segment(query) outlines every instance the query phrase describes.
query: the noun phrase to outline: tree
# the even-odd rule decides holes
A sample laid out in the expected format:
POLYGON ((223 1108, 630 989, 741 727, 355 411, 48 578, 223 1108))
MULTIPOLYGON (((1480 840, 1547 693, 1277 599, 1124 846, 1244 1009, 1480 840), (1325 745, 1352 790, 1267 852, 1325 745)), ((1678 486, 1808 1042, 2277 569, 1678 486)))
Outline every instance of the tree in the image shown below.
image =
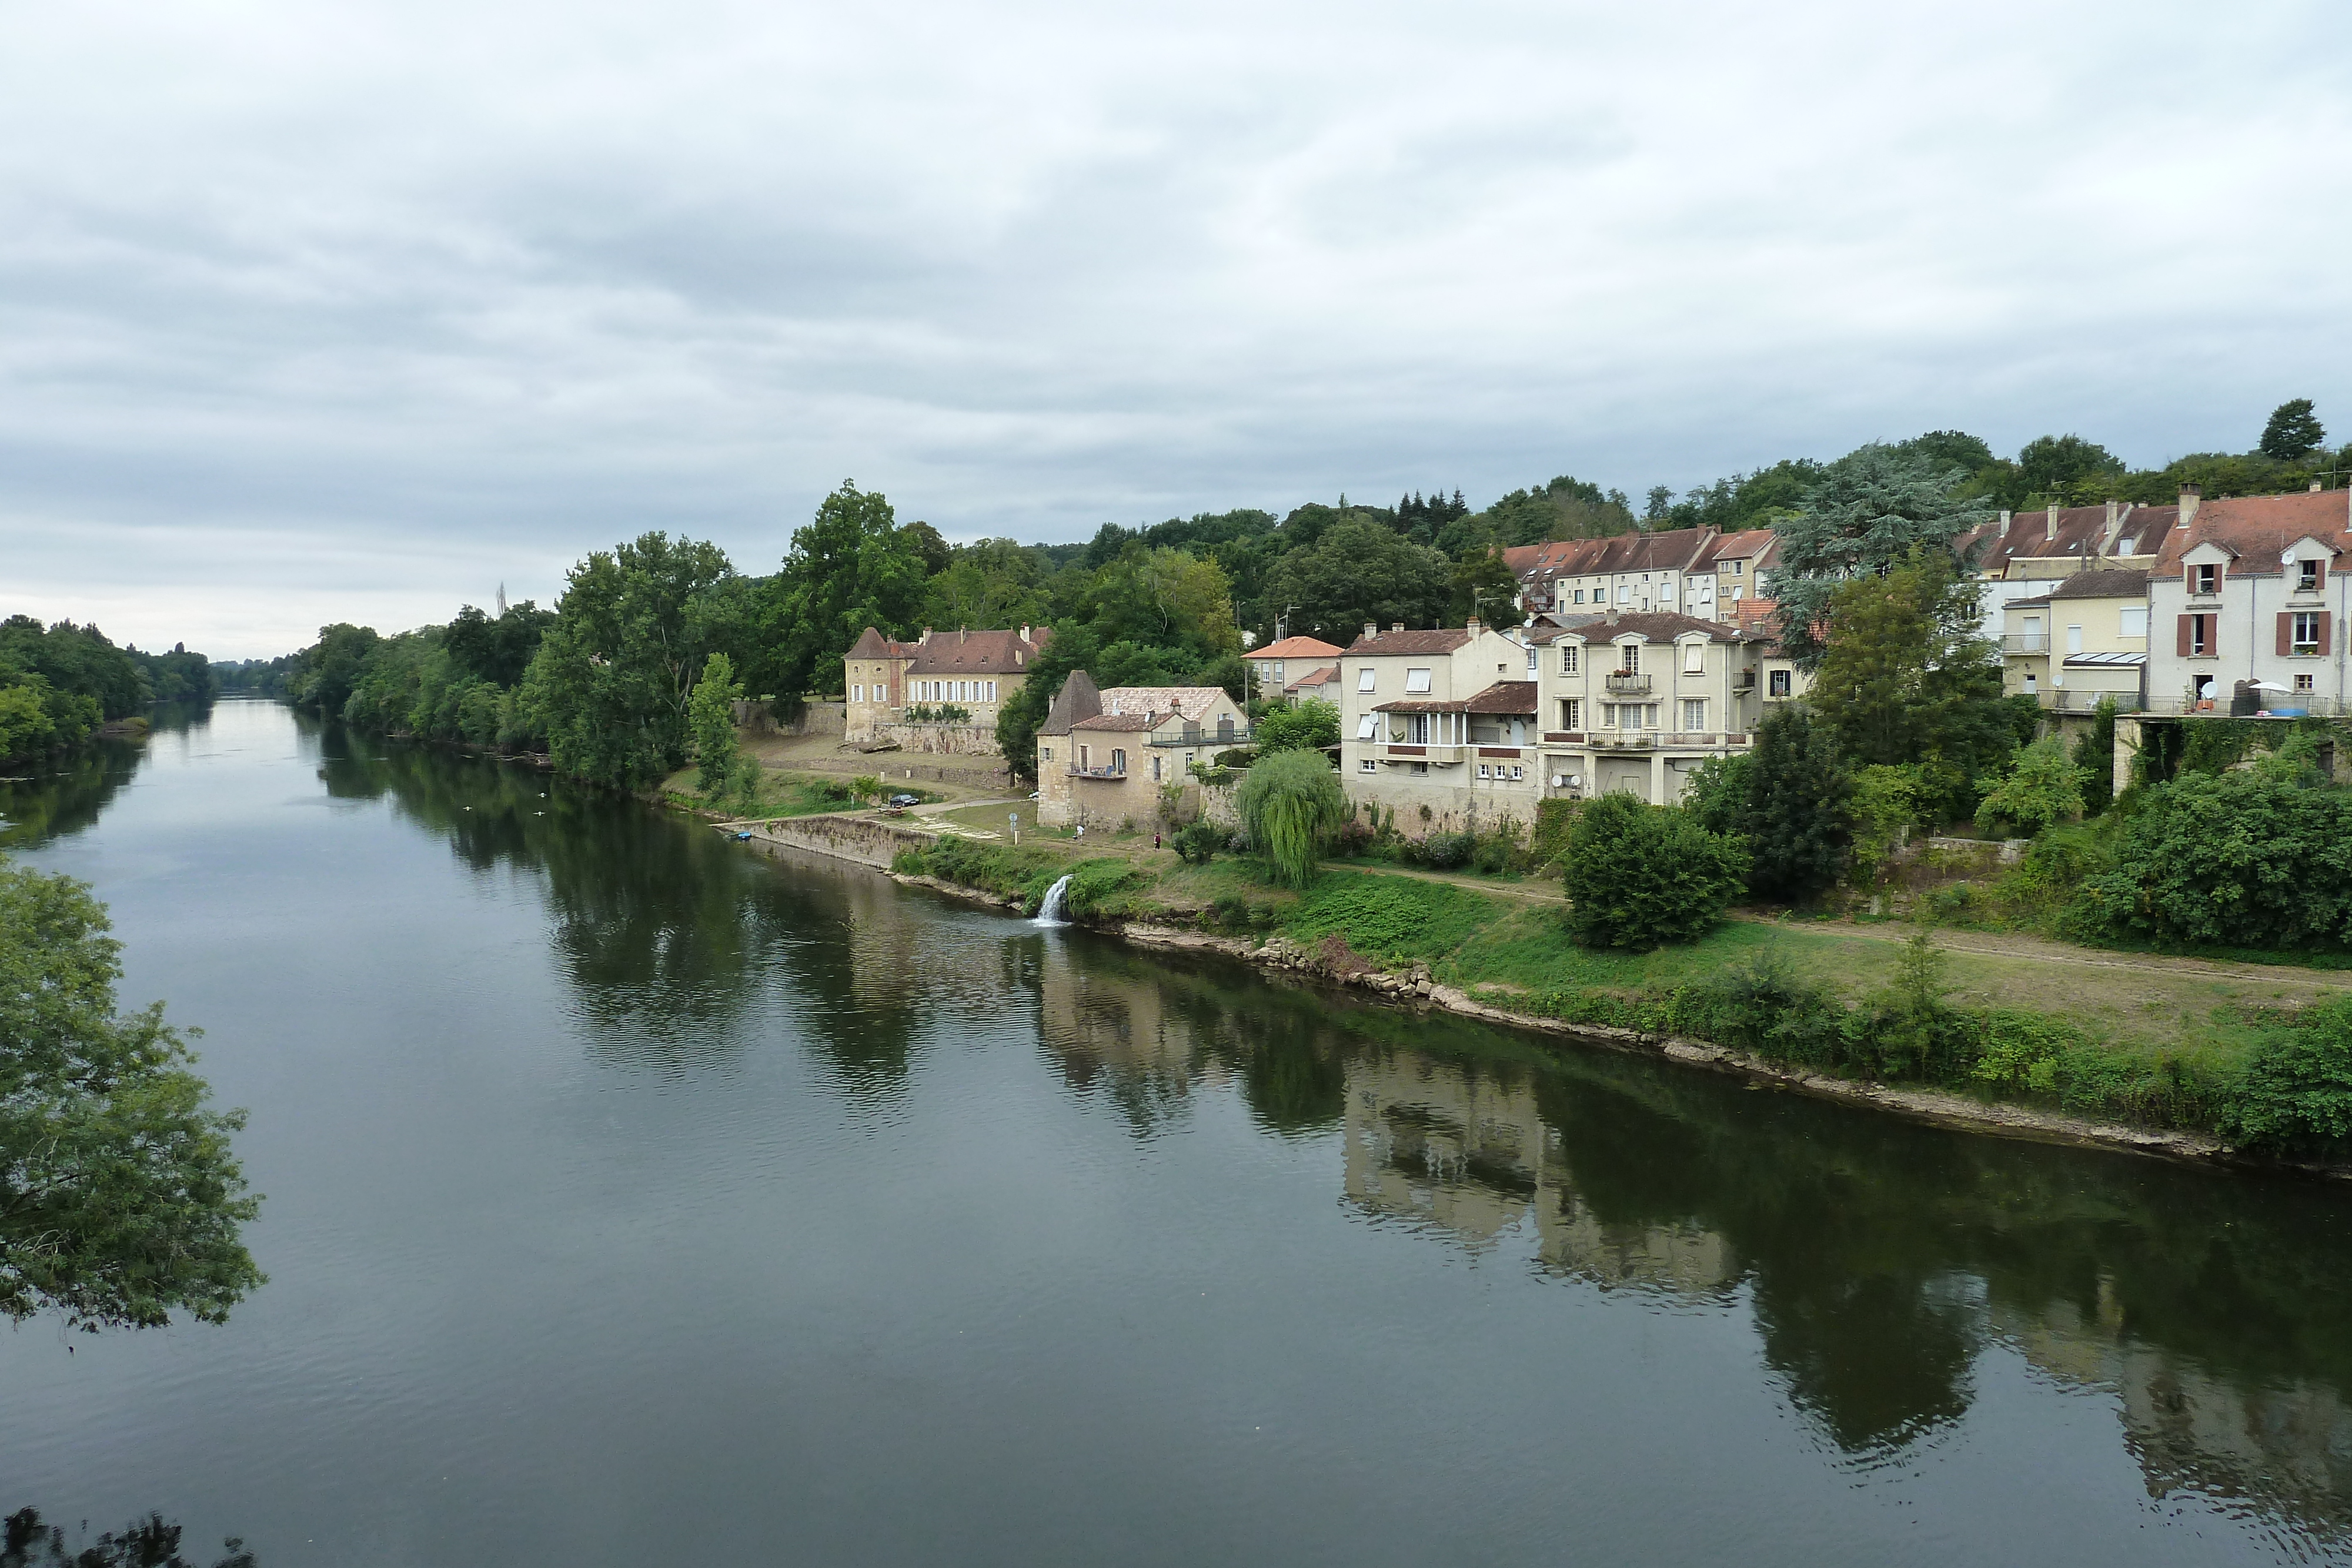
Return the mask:
POLYGON ((1340 740, 1341 716, 1338 706, 1325 699, 1309 697, 1294 706, 1271 708, 1260 717, 1255 727, 1255 745, 1261 756, 1294 749, 1318 749, 1338 745, 1340 740))
POLYGON ((830 683, 839 678, 839 661, 868 624, 892 638, 909 637, 917 631, 928 588, 922 538, 897 527, 893 510, 885 496, 859 491, 854 482, 846 481, 821 503, 812 523, 795 531, 784 559, 769 635, 785 651, 778 691, 800 692, 814 679, 830 683))
POLYGON ((446 628, 442 643, 462 674, 504 687, 519 685, 554 612, 539 609, 532 601, 526 600, 509 607, 495 619, 471 604, 463 607, 446 628))
POLYGON ((1102 650, 1090 630, 1066 622, 1057 625, 1046 645, 1028 665, 1023 685, 1000 706, 996 738, 1009 772, 1017 779, 1034 783, 1037 774, 1035 733, 1071 672, 1092 668, 1102 650))
POLYGON ((2072 434, 2064 436, 2045 435, 2028 443, 2018 454, 2006 498, 2014 507, 2039 500, 2071 501, 2086 483, 2096 480, 2119 481, 2127 466, 2104 446, 2072 434))
POLYGON ((2257 447, 2263 455, 2284 462, 2300 462, 2319 451, 2326 443, 2326 431, 2315 416, 2313 400, 2300 397, 2283 403, 2269 416, 2257 447))
POLYGON ((1759 895, 1794 904, 1808 903, 1834 883, 1843 866, 1850 831, 1851 780, 1840 762, 1832 734, 1803 707, 1785 706, 1766 717, 1758 730, 1744 793, 1732 816, 1750 857, 1749 885, 1759 895))
POLYGON ((1622 792, 1590 800, 1579 812, 1561 864, 1570 934, 1582 946, 1646 952, 1664 943, 1695 940, 1712 927, 1739 892, 1748 868, 1747 853, 1736 840, 1706 831, 1689 812, 1652 805, 1622 792))
POLYGON ((1010 539, 988 538, 953 549, 948 569, 933 576, 927 589, 925 623, 936 628, 970 627, 998 629, 1044 623, 1049 617, 1050 600, 1044 587, 1045 565, 1038 556, 1010 539))
POLYGON ((2114 867, 2084 882, 2084 907, 2095 920, 2115 929, 2165 942, 2284 949, 2333 946, 2352 943, 2352 797, 2259 768, 2252 772, 2187 773, 2149 789, 2116 834, 2114 867))
POLYGON ((711 612, 711 601, 732 574, 726 557, 715 545, 649 533, 610 552, 594 552, 573 570, 526 677, 523 698, 544 728, 555 765, 567 774, 615 788, 635 789, 663 777, 684 762, 688 742, 688 709, 692 692, 721 627, 711 612))
POLYGON ((734 681, 732 662, 725 653, 713 653, 706 662, 702 677, 692 692, 688 715, 698 768, 697 786, 706 798, 715 800, 738 788, 737 765, 740 745, 732 705, 742 699, 742 687, 734 681))
POLYGON ((1520 625, 1526 617, 1517 600, 1518 581, 1497 548, 1476 549, 1458 562, 1453 571, 1449 619, 1458 624, 1475 614, 1482 623, 1501 631, 1520 625))
POLYGON ((1452 587, 1452 564, 1438 550, 1415 544, 1367 516, 1350 514, 1329 524, 1311 545, 1287 551, 1266 571, 1265 598, 1271 605, 1296 604, 1291 629, 1347 645, 1365 622, 1429 626, 1444 615, 1452 587))
POLYGON ((1289 750, 1261 759, 1245 772, 1234 801, 1250 844, 1267 856, 1279 883, 1304 889, 1314 881, 1319 856, 1352 810, 1332 768, 1318 751, 1289 750))
POLYGON ((2021 741, 2019 710, 2001 697, 2000 667, 1992 643, 1976 632, 1977 608, 1973 585, 1958 575, 1949 551, 1922 547, 1885 576, 1866 576, 1839 585, 1827 604, 1828 639, 1808 702, 1834 732, 1844 754, 1859 763, 1897 765, 1934 758, 1949 761, 1971 776, 2004 762, 2021 741))
MULTIPOLYGON (((38 675, 18 676, 16 685, 0 685, 0 760, 31 757, 49 748, 58 731, 44 703, 48 683, 38 675)), ((5 672, 0 672, 0 680, 5 680, 5 672)))
POLYGON ((320 627, 319 642, 302 653, 302 668, 289 685, 289 695, 296 706, 311 707, 328 718, 340 717, 363 675, 365 662, 381 640, 374 629, 341 623, 320 627))
POLYGON ((53 1309, 74 1329, 163 1326, 176 1310, 215 1323, 264 1280, 240 1239, 240 1227, 258 1212, 228 1143, 244 1113, 212 1111, 182 1033, 165 1023, 161 1003, 125 1016, 116 1013, 121 946, 110 936, 105 908, 77 881, 0 865, 0 1312, 19 1321, 53 1309))
POLYGON ((1992 518, 1990 507, 1958 494, 1967 475, 1927 455, 1874 443, 1829 465, 1795 514, 1779 524, 1782 563, 1766 577, 1765 591, 1779 601, 1781 641, 1803 668, 1816 667, 1824 651, 1815 632, 1839 587, 1853 579, 1890 570, 1918 549, 1949 552, 1958 537, 1992 518))
POLYGON ((1173 548, 1150 548, 1135 543, 1101 569, 1090 593, 1090 628, 1105 646, 1125 642, 1157 649, 1180 650, 1191 656, 1177 662, 1185 667, 1240 653, 1241 645, 1232 607, 1231 584, 1218 565, 1173 548))
POLYGON ((2021 750, 2011 768, 1989 789, 1976 810, 1976 822, 1980 830, 1990 831, 2000 825, 2015 825, 2030 836, 2055 823, 2080 819, 2085 808, 2082 769, 2067 758, 2063 741, 2053 734, 2021 750))
POLYGON ((2084 776, 2084 810, 2087 815, 2095 816, 2103 812, 2113 800, 2113 756, 2117 702, 2113 696, 2102 696, 2095 707, 2093 725, 2078 737, 2072 758, 2084 776))

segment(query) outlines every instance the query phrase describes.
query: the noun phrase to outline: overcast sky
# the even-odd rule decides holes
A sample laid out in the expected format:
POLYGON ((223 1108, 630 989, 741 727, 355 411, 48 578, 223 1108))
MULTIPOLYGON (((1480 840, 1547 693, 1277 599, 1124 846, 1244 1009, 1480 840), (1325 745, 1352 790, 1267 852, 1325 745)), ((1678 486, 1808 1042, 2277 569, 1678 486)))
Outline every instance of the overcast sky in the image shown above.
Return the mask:
POLYGON ((550 0, 0 2, 0 609, 95 620, 118 639, 245 657, 289 651, 331 619, 408 627, 507 591, 549 601, 579 555, 648 528, 687 529, 765 572, 824 493, 848 476, 954 538, 1080 538, 1102 522, 1459 486, 1475 504, 1563 472, 1639 492, 1938 426, 1970 429, 2006 452, 2040 433, 2079 431, 2138 464, 2251 444, 2272 406, 2307 394, 2338 435, 2352 434, 2352 65, 2338 5, 1743 4, 1097 5, 550 0))

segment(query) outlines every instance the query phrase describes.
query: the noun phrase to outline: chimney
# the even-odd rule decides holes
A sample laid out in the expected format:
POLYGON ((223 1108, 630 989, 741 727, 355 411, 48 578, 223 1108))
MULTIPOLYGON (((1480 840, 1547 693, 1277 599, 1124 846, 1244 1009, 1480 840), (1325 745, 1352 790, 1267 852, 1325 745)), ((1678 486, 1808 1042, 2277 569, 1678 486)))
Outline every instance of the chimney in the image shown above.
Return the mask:
POLYGON ((1465 630, 1470 636, 1474 638, 1480 632, 1480 622, 1475 615, 1465 619, 1465 630))
POLYGON ((1363 638, 1368 641, 1376 640, 1379 634, 1378 625, 1376 622, 1367 622, 1363 627, 1363 638))
POLYGON ((2009 509, 2003 509, 2000 514, 2000 526, 2005 533, 2011 522, 2012 514, 2009 509))
POLYGON ((1397 621, 1391 624, 1391 631, 1393 632, 1402 633, 1407 629, 1405 623, 1402 621, 1397 621))
POLYGON ((1020 640, 1025 643, 1031 641, 1031 626, 1024 622, 1019 629, 1019 634, 1020 640))
POLYGON ((2048 506, 2046 513, 2045 541, 2054 540, 2058 531, 2059 507, 2053 502, 2048 506))
POLYGON ((2179 497, 2179 517, 2177 527, 2181 529, 2190 528, 2201 501, 2201 486, 2193 483, 2186 483, 2181 486, 2179 497))
POLYGON ((1613 600, 1607 606, 1605 612, 1605 619, 1607 623, 1612 624, 1617 623, 1619 617, 1619 610, 1613 600))
POLYGON ((2311 493, 2318 493, 2322 488, 2322 482, 2315 477, 2310 483, 2308 488, 2311 493))
POLYGON ((959 631, 959 645, 968 642, 969 632, 968 627, 961 627, 959 631))

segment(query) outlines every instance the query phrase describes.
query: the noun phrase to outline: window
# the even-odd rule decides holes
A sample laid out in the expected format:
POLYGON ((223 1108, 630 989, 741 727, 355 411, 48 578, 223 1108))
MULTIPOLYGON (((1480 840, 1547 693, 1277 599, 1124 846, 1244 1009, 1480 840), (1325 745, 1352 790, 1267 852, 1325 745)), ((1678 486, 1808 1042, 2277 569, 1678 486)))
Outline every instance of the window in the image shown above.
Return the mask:
POLYGON ((1053 751, 1050 746, 1041 746, 1039 752, 1041 761, 1051 761, 1053 758, 1053 751))
POLYGON ((2184 640, 2187 645, 2184 651, 2192 656, 2207 656, 2214 652, 2213 618, 2210 613, 2182 616, 2184 640))
POLYGON ((1675 588, 1670 579, 1663 582, 1659 590, 1659 596, 1661 603, 1671 604, 1675 602, 1675 588))
POLYGON ((1162 758, 1155 755, 1151 759, 1151 778, 1155 782, 1160 780, 1162 776, 1162 758))
POLYGON ((2315 559, 2298 562, 2297 588, 2298 591, 2314 591, 2320 588, 2320 562, 2315 559))
POLYGON ((2127 557, 2137 554, 2137 539, 2136 536, 2126 536, 2119 541, 2117 551, 2119 555, 2127 557))
POLYGON ((2313 654, 2320 652, 2321 617, 2317 612, 2296 612, 2290 616, 2291 653, 2297 654, 2313 654))
POLYGON ((1731 571, 1734 576, 1739 576, 1743 574, 1744 565, 1742 561, 1734 559, 1731 563, 1731 571))
POLYGON ((1620 673, 1626 674, 1639 674, 1640 670, 1640 660, 1639 644, 1629 643, 1622 646, 1620 652, 1620 673))
POLYGON ((1706 643, 1695 641, 1684 645, 1683 655, 1683 670, 1685 674, 1703 674, 1705 670, 1706 643))
POLYGON ((1623 730, 1640 729, 1643 705, 1633 704, 1618 705, 1619 729, 1623 730))
POLYGON ((2297 694, 2308 695, 2314 693, 2315 689, 2314 674, 2307 673, 2294 674, 2293 682, 2294 689, 2297 694))
POLYGON ((1686 733, 1696 733, 1706 729, 1705 716, 1706 705, 1704 699, 1686 699, 1682 703, 1683 717, 1683 730, 1686 733))
POLYGON ((2069 624, 2065 633, 2066 641, 2065 653, 2080 653, 2083 650, 2083 627, 2078 624, 2069 624))
POLYGON ((1563 644, 1560 649, 1560 673, 1565 675, 1572 675, 1579 673, 1579 657, 1577 644, 1563 644))
POLYGON ((1371 740, 1377 738, 1377 730, 1379 723, 1379 715, 1368 713, 1360 717, 1356 737, 1360 740, 1371 740))
POLYGON ((1359 682, 1357 689, 1360 694, 1370 694, 1375 692, 1376 672, 1372 667, 1368 666, 1360 670, 1359 682))
POLYGON ((1428 668, 1407 668, 1404 689, 1407 695, 1420 694, 1426 695, 1432 691, 1432 671, 1428 668))
POLYGON ((1378 766, 1373 758, 1368 757, 1360 759, 1360 772, 1366 774, 1377 773, 1378 766))
POLYGON ((1477 765, 1477 777, 1483 779, 1490 777, 1490 768, 1488 764, 1481 763, 1477 765))
POLYGON ((1768 693, 1771 698, 1787 698, 1791 695, 1792 682, 1792 672, 1786 670, 1769 671, 1768 679, 1768 693))
POLYGON ((1521 780, 1524 777, 1524 767, 1520 765, 1512 765, 1510 768, 1510 776, 1513 780, 1521 780))
POLYGON ((1526 651, 1526 671, 1528 675, 1535 676, 1539 673, 1538 665, 1539 651, 1531 644, 1526 651))
POLYGON ((1078 747, 1077 767, 1083 772, 1090 768, 1090 747, 1082 743, 1078 747))
POLYGON ((2192 591, 2199 594, 2211 594, 2218 591, 2220 577, 2220 568, 2218 564, 2210 563, 2194 566, 2192 591))
POLYGON ((1430 743, 1430 716, 1423 713, 1408 716, 1406 730, 1408 745, 1426 745, 1430 743))
POLYGON ((998 696, 998 682, 992 680, 985 684, 985 700, 991 702, 996 701, 998 696))
POLYGON ((1630 583, 1620 583, 1617 597, 1620 603, 1630 602, 1632 596, 1632 587, 1630 583))
POLYGON ((1559 703, 1561 729, 1573 731, 1579 728, 1579 717, 1580 704, 1578 699, 1561 699, 1559 703))
POLYGON ((1581 589, 1574 590, 1573 603, 1581 604, 1585 602, 1585 591, 1581 589))
POLYGON ((1123 749, 1114 748, 1111 755, 1111 771, 1124 773, 1126 767, 1126 754, 1123 749))
POLYGON ((852 701, 861 703, 865 700, 863 685, 852 685, 852 701))
POLYGON ((2144 637, 2147 635, 2149 611, 2146 605, 2123 607, 2120 612, 2118 632, 2121 637, 2144 637))
POLYGON ((1428 763, 1424 761, 1416 761, 1411 764, 1411 771, 1417 776, 1426 776, 1428 772, 1428 763))

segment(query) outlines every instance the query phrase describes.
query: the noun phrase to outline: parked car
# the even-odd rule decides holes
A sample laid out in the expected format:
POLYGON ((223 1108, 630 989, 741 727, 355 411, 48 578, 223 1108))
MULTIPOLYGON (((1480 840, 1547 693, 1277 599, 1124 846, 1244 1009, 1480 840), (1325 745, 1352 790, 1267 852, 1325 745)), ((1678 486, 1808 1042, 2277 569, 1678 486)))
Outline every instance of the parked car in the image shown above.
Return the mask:
POLYGON ((920 803, 920 797, 911 793, 901 792, 888 798, 887 804, 893 809, 903 809, 912 807, 920 803))

